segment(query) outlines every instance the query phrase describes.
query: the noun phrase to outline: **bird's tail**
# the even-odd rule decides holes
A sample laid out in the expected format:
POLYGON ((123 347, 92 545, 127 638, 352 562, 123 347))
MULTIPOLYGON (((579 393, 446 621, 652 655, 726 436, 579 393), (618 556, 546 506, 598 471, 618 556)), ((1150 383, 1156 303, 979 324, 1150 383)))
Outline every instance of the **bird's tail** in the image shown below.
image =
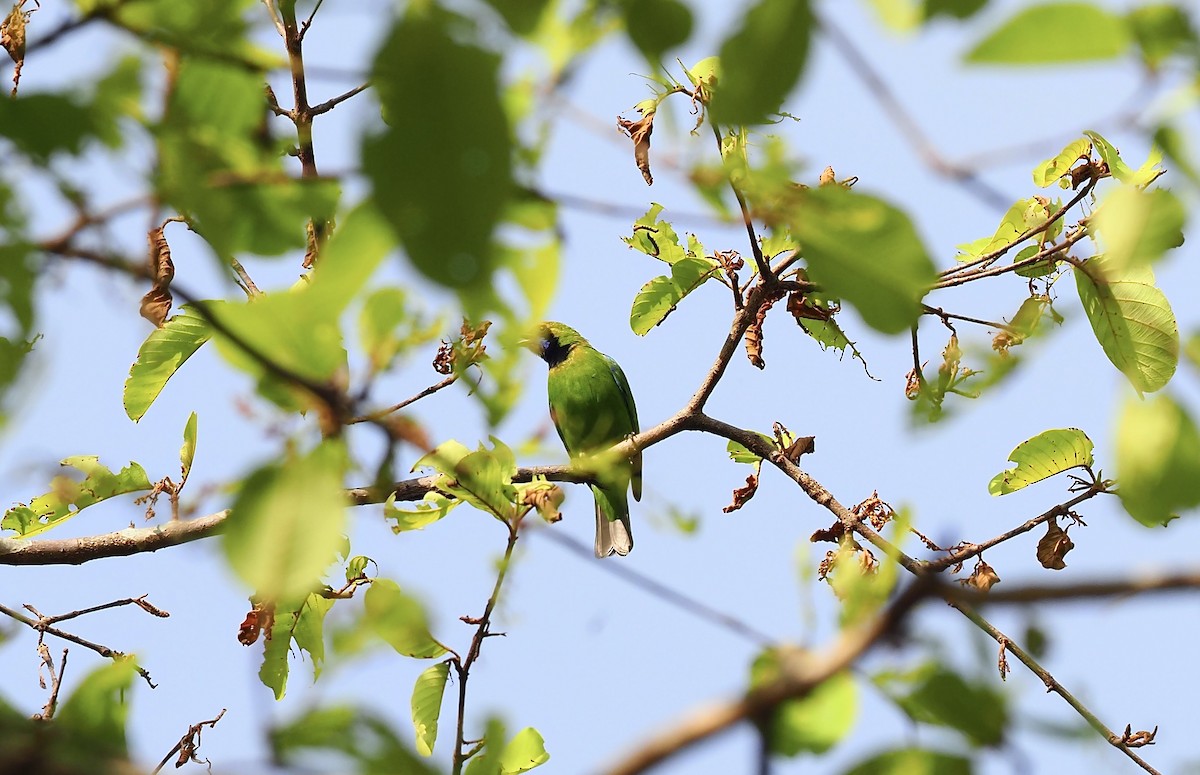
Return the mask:
POLYGON ((595 502, 596 523, 595 554, 597 558, 605 558, 615 553, 621 556, 627 555, 633 547, 633 542, 626 498, 624 489, 620 492, 619 503, 608 491, 592 485, 595 502), (614 515, 615 519, 608 518, 610 513, 614 515))

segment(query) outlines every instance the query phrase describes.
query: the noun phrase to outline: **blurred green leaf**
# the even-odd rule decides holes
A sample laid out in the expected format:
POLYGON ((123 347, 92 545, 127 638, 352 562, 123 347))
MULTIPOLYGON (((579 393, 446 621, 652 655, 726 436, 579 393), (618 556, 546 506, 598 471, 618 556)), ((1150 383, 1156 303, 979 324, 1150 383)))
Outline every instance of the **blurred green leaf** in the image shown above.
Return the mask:
POLYGON ((1125 402, 1118 421, 1116 439, 1116 455, 1118 494, 1126 510, 1141 523, 1151 527, 1165 524, 1184 510, 1200 505, 1200 431, 1186 409, 1171 397, 1165 395, 1142 401, 1132 399, 1125 402))
POLYGON ((520 0, 516 2, 509 0, 485 0, 488 4, 502 16, 509 27, 516 34, 524 36, 534 31, 548 7, 557 6, 549 0, 520 0))
POLYGON ((366 619, 377 635, 400 654, 420 659, 432 659, 448 652, 431 634, 425 612, 420 603, 402 591, 396 582, 386 579, 375 579, 364 596, 366 619))
POLYGON ((1174 169, 1183 173, 1194 186, 1200 187, 1200 173, 1194 163, 1188 136, 1177 127, 1170 124, 1164 123, 1157 128, 1153 136, 1155 147, 1160 148, 1167 159, 1171 162, 1174 169))
POLYGON ((415 347, 436 340, 445 326, 440 318, 430 320, 425 314, 409 305, 407 292, 401 287, 377 288, 367 297, 359 316, 359 327, 360 341, 373 373, 386 370, 395 358, 404 354, 415 347))
POLYGON ((692 14, 688 6, 678 0, 621 0, 621 7, 625 18, 627 34, 651 67, 659 67, 664 53, 686 42, 691 34, 693 26, 692 14))
POLYGON ((434 282, 463 291, 466 304, 478 306, 496 265, 491 236, 513 191, 510 130, 499 92, 499 56, 466 42, 473 34, 468 22, 436 7, 411 5, 383 44, 374 62, 372 83, 378 91, 389 129, 363 142, 363 164, 373 185, 375 204, 396 230, 413 265, 434 282), (470 207, 463 207, 464 195, 469 197, 470 207))
POLYGON ((148 42, 160 43, 183 52, 238 62, 243 67, 269 68, 284 64, 279 55, 270 53, 251 43, 248 37, 251 29, 245 18, 255 4, 253 0, 193 0, 185 4, 170 0, 122 0, 116 3, 105 0, 75 0, 76 5, 84 15, 95 13, 114 25, 125 29, 148 42))
MULTIPOLYGON (((858 705, 858 692, 853 676, 847 672, 839 672, 816 686, 804 697, 787 701, 777 706, 765 731, 772 754, 794 757, 802 753, 824 754, 849 734, 856 718, 858 705)), ((769 649, 760 653, 752 662, 750 683, 751 689, 762 687, 780 679, 784 675, 783 668, 787 654, 776 649, 769 649)))
POLYGON ((389 720, 360 707, 334 706, 311 709, 286 725, 271 730, 270 741, 275 760, 290 766, 302 768, 310 767, 315 754, 337 753, 357 765, 356 772, 366 775, 437 775, 438 771, 420 759, 398 737, 389 720))
MULTIPOLYGON (((140 348, 124 385, 123 401, 127 416, 136 423, 142 418, 174 374, 212 335, 209 325, 191 305, 184 305, 176 315, 166 321, 163 326, 152 331, 140 348)), ((220 302, 207 302, 211 306, 218 306, 220 302)))
POLYGON ((1147 266, 1117 266, 1104 255, 1097 255, 1074 269, 1079 296, 1097 339, 1111 362, 1124 374, 1139 393, 1154 392, 1167 384, 1175 372, 1178 360, 1179 340, 1176 320, 1166 296, 1155 285, 1154 272, 1147 266))
POLYGON ((719 124, 746 125, 763 123, 771 114, 777 112, 799 78, 806 62, 814 21, 808 0, 757 0, 742 17, 740 27, 723 42, 719 54, 721 72, 711 105, 712 120, 719 124))
POLYGON ((1092 217, 1091 226, 1103 241, 1106 262, 1115 268, 1135 267, 1153 264, 1167 251, 1183 244, 1186 213, 1183 205, 1173 193, 1165 189, 1144 190, 1132 185, 1124 185, 1110 191, 1092 217))
POLYGON ((687 256, 672 263, 670 276, 659 276, 646 283, 635 297, 630 316, 630 324, 633 332, 642 337, 664 320, 682 299, 701 285, 720 270, 720 264, 715 260, 703 257, 687 256))
POLYGON ((1006 698, 990 685, 982 682, 969 682, 956 673, 937 663, 930 662, 908 672, 882 672, 873 677, 874 683, 910 717, 915 721, 954 729, 963 734, 974 746, 996 746, 1002 743, 1009 720, 1006 698))
POLYGON ((414 686, 411 701, 411 713, 416 735, 416 746, 418 753, 424 756, 431 756, 438 732, 438 723, 450 666, 448 662, 440 662, 424 670, 418 677, 414 686))
POLYGON ((149 490, 151 485, 142 466, 134 461, 116 473, 100 463, 98 456, 72 456, 61 461, 60 466, 72 468, 84 475, 83 479, 77 480, 65 475, 58 475, 51 481, 49 493, 33 498, 28 505, 19 504, 8 509, 0 523, 0 528, 13 530, 22 538, 31 538, 52 529, 78 514, 85 508, 118 495, 149 490))
POLYGON ((1196 57, 1200 44, 1188 13, 1179 5, 1168 3, 1149 3, 1132 9, 1127 13, 1126 18, 1144 60, 1150 67, 1157 68, 1173 55, 1188 55, 1196 57))
POLYGON ((88 751, 93 770, 102 772, 108 769, 108 760, 126 760, 128 755, 126 731, 132 682, 136 674, 136 665, 132 658, 122 657, 89 672, 59 707, 54 719, 54 725, 59 727, 71 745, 88 751))
POLYGON ((499 756, 500 767, 502 775, 517 775, 536 768, 550 759, 550 755, 546 750, 542 735, 535 728, 527 727, 519 731, 505 746, 499 756))
POLYGON ((232 506, 232 514, 221 537, 223 551, 233 571, 263 599, 270 601, 302 600, 318 583, 323 573, 334 560, 342 539, 347 502, 342 488, 348 460, 344 442, 328 438, 307 454, 292 454, 282 462, 269 464, 252 473, 244 482, 232 506))
POLYGON ((1054 475, 1075 467, 1089 467, 1093 465, 1093 443, 1083 431, 1073 428, 1046 430, 1018 445, 1010 454, 1008 459, 1017 465, 996 475, 989 483, 988 490, 994 496, 1009 494, 1054 475))
POLYGON ((9 139, 20 152, 38 164, 44 165, 57 153, 79 154, 84 148, 86 139, 106 134, 101 117, 79 98, 56 94, 21 94, 19 99, 0 99, 0 136, 9 139))
POLYGON ((919 748, 907 748, 889 751, 872 756, 853 767, 845 771, 843 775, 970 775, 973 771, 971 760, 961 755, 919 748))
POLYGON ((924 0, 924 19, 929 22, 939 16, 946 16, 961 20, 969 18, 985 7, 987 0, 924 0))
POLYGON ((921 315, 921 302, 936 278, 934 266, 907 215, 885 201, 838 186, 828 186, 808 191, 792 225, 792 232, 801 243, 811 279, 821 286, 822 292, 852 303, 868 325, 884 333, 908 331, 921 315))
POLYGON ((310 218, 322 223, 332 216, 339 195, 336 181, 294 179, 285 173, 267 130, 268 113, 260 74, 230 63, 186 58, 181 61, 162 123, 154 130, 158 140, 158 188, 165 200, 189 217, 189 225, 209 243, 221 259, 244 252, 273 256, 306 245, 306 225, 310 218))
POLYGON ((970 63, 1043 65, 1109 59, 1115 58, 1125 53, 1130 43, 1128 27, 1121 17, 1094 4, 1082 2, 1047 2, 1022 9, 978 43, 964 58, 970 63))
POLYGON ((467 764, 464 775, 503 775, 501 767, 501 757, 506 736, 506 732, 503 722, 493 717, 488 719, 482 740, 483 748, 467 764))

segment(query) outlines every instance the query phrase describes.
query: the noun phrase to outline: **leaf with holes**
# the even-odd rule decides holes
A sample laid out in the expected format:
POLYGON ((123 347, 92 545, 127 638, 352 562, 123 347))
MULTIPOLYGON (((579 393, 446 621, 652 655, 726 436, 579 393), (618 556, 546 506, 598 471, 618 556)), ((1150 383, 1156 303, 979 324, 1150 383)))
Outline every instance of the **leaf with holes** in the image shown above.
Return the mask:
POLYGON ((663 321, 683 298, 701 285, 720 269, 719 263, 709 258, 689 256, 672 263, 670 276, 659 276, 646 283, 636 296, 631 310, 630 323, 632 330, 637 334, 643 336, 663 321))
POLYGON ((0 528, 14 530, 21 538, 29 538, 45 532, 80 513, 83 509, 102 501, 122 494, 150 490, 151 485, 142 466, 134 461, 116 473, 100 463, 98 456, 74 456, 62 460, 60 465, 74 469, 85 474, 81 481, 62 475, 54 477, 50 484, 50 491, 32 499, 28 505, 19 504, 7 510, 0 522, 0 528))
POLYGON ((1017 465, 996 475, 989 484, 989 492, 993 495, 1009 494, 1054 475, 1075 467, 1090 467, 1093 463, 1093 443, 1083 431, 1073 428, 1047 430, 1019 444, 1010 454, 1008 459, 1017 465))

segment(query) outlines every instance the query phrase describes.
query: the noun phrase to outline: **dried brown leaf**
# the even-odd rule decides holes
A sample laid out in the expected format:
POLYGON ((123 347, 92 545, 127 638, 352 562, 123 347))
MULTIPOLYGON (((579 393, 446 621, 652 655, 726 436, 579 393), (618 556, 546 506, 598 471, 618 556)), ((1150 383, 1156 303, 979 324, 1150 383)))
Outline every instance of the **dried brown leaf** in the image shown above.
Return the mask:
POLYGON ((966 579, 960 579, 959 582, 965 586, 972 588, 985 593, 993 586, 1001 581, 1001 579, 992 567, 980 558, 977 562, 970 576, 966 579))
POLYGON ((522 502, 535 508, 539 514, 547 523, 554 524, 562 519, 562 515, 559 509, 564 499, 564 493, 562 489, 556 486, 533 488, 525 490, 522 497, 522 502))
POLYGON ((730 505, 723 508, 723 513, 730 513, 739 509, 755 495, 758 485, 758 478, 755 474, 751 474, 746 477, 746 485, 742 487, 736 488, 733 492, 733 499, 730 505))
POLYGON ((650 112, 637 121, 630 121, 618 116, 617 123, 619 128, 628 135, 634 144, 635 162, 648 185, 653 185, 653 178, 651 173, 649 156, 650 148, 650 139, 653 129, 653 123, 655 112, 650 112))
POLYGON ((1056 519, 1051 519, 1046 533, 1039 541, 1037 545, 1036 556, 1040 564, 1047 569, 1060 570, 1066 567, 1064 557, 1075 546, 1067 534, 1058 524, 1056 519))

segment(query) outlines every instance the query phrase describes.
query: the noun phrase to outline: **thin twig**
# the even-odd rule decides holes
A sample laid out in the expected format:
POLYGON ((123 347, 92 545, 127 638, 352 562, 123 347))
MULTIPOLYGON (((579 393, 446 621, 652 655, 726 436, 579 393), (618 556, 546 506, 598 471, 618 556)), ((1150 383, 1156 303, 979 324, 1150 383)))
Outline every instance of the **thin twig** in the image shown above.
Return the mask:
POLYGON ((483 614, 477 619, 463 617, 464 620, 476 627, 466 658, 460 658, 456 655, 449 660, 458 677, 458 690, 456 738, 452 764, 453 775, 461 775, 463 766, 469 757, 470 752, 464 750, 465 740, 465 718, 467 686, 471 667, 479 657, 484 639, 494 634, 490 632, 491 617, 498 602, 501 589, 511 562, 514 549, 517 542, 521 516, 516 516, 507 525, 509 533, 505 550, 491 594, 485 606, 483 614))
POLYGON ((193 724, 172 750, 167 753, 153 771, 151 775, 157 775, 177 753, 176 769, 189 762, 201 764, 208 763, 199 759, 196 755, 201 742, 201 735, 204 725, 213 728, 222 719, 228 709, 223 709, 215 718, 193 724))
POLYGON ((309 116, 315 116, 323 114, 331 110, 339 104, 355 96, 370 87, 370 82, 355 87, 344 93, 310 108, 309 111, 309 116))
POLYGON ((457 381, 459 374, 450 374, 439 382, 424 389, 415 395, 392 406, 349 419, 346 424, 356 424, 366 422, 374 422, 382 419, 387 416, 408 406, 417 401, 441 390, 457 381))
MULTIPOLYGON (((764 257, 753 224, 753 220, 743 193, 735 181, 732 175, 728 175, 727 179, 738 203, 744 226, 747 232, 756 266, 763 282, 769 284, 775 277, 768 263, 764 257)), ((721 153, 723 140, 720 129, 716 123, 710 123, 718 148, 718 153, 721 153)))

